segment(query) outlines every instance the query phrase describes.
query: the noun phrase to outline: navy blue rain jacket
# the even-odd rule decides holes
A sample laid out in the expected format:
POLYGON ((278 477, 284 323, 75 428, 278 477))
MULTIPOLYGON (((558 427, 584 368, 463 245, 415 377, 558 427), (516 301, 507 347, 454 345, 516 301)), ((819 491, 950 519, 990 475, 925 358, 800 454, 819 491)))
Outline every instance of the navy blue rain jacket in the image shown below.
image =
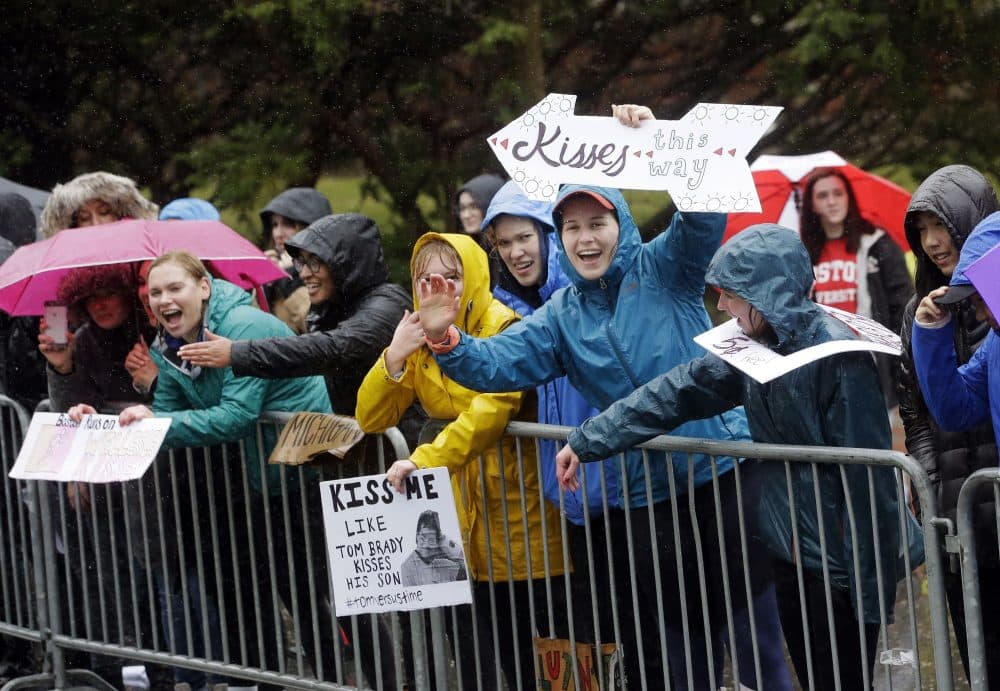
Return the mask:
MULTIPOLYGON (((891 449, 891 435, 874 360, 868 352, 849 352, 816 360, 767 383, 759 383, 711 353, 681 365, 652 381, 569 435, 570 444, 581 459, 600 458, 619 449, 628 448, 690 420, 744 405, 752 437, 755 442, 874 449, 891 449)), ((849 588, 856 607, 860 584, 865 622, 891 621, 897 580, 902 576, 898 492, 892 468, 855 466, 816 465, 818 481, 814 482, 811 464, 768 462, 761 467, 760 535, 775 556, 791 564, 800 560, 806 570, 822 573, 821 531, 825 536, 831 580, 838 588, 849 588), (798 554, 794 552, 788 486, 789 479, 795 508, 799 543, 798 554), (878 529, 879 549, 875 548, 873 530, 878 529), (848 509, 853 509, 854 527, 852 532, 848 509), (853 564, 857 547, 859 570, 853 564), (821 510, 817 511, 817 488, 821 510)), ((738 295, 759 310, 777 335, 773 349, 784 356, 828 341, 856 338, 847 326, 829 316, 807 297, 814 280, 810 260, 796 233, 768 223, 746 229, 717 252, 708 269, 705 281, 738 295)), ((910 553, 916 564, 923 558, 919 549, 910 553)))

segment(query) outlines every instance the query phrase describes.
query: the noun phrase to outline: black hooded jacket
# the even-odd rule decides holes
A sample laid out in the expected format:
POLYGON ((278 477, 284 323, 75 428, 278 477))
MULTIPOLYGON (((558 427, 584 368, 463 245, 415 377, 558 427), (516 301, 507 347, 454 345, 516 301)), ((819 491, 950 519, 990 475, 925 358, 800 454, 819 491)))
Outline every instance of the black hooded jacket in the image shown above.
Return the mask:
MULTIPOLYGON (((13 317, 0 311, 0 393, 13 399, 25 406, 30 413, 37 403, 47 396, 46 361, 38 349, 39 319, 35 317, 13 317)), ((36 237, 36 219, 30 203, 21 195, 14 193, 2 193, 0 197, 0 266, 4 263, 17 248, 35 241, 36 237)))
POLYGON ((265 239, 270 236, 272 215, 276 213, 298 223, 309 225, 323 217, 331 214, 332 210, 329 202, 325 196, 313 188, 305 187, 298 187, 288 189, 276 196, 260 211, 260 215, 264 230, 265 239))
MULTIPOLYGON (((272 199, 259 213, 263 227, 263 247, 271 245, 271 221, 274 213, 298 223, 308 226, 323 217, 332 214, 331 206, 327 198, 314 188, 304 187, 297 187, 287 189, 272 199)), ((302 285, 296 273, 292 270, 288 279, 282 279, 268 284, 265 288, 265 294, 269 303, 286 298, 302 285)), ((299 327, 293 327, 297 331, 299 327)))
MULTIPOLYGON (((933 213, 946 224, 956 249, 960 250, 965 240, 979 221, 998 209, 997 196, 991 184, 974 169, 963 165, 952 165, 937 170, 923 182, 913 195, 904 222, 906 237, 916 259, 916 294, 906 307, 901 332, 903 346, 900 397, 900 415, 904 424, 907 449, 912 456, 919 461, 938 490, 940 511, 954 520, 959 491, 966 477, 979 468, 996 467, 998 458, 992 424, 988 422, 961 432, 944 431, 935 423, 926 405, 917 381, 912 358, 912 331, 915 312, 920 300, 930 291, 948 283, 948 279, 923 251, 915 215, 921 211, 933 213)), ((989 333, 989 325, 977 322, 970 304, 961 301, 954 308, 955 325, 954 342, 958 363, 965 364, 989 333)), ((992 512, 993 500, 979 504, 977 523, 996 526, 992 512)), ((992 540, 994 560, 996 542, 995 535, 992 540)))
POLYGON ((411 296, 399 286, 389 282, 389 271, 384 258, 378 227, 371 219, 359 214, 337 214, 323 217, 291 238, 285 245, 291 255, 306 251, 320 258, 327 266, 333 278, 335 294, 325 304, 311 307, 307 320, 310 333, 294 336, 234 342, 232 348, 232 367, 235 375, 277 378, 324 375, 334 413, 352 417, 355 413, 358 389, 365 375, 391 341, 396 327, 406 310, 412 307, 411 296))

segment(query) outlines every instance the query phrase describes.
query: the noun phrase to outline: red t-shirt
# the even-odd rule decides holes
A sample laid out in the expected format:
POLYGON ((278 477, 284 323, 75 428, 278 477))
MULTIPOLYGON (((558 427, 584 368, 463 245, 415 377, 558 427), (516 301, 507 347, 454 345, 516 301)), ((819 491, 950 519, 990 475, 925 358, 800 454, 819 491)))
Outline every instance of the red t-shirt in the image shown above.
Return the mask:
POLYGON ((816 280, 814 291, 814 299, 817 303, 836 307, 852 313, 857 312, 857 299, 856 254, 846 252, 846 237, 826 241, 821 251, 818 262, 814 266, 814 273, 816 280))

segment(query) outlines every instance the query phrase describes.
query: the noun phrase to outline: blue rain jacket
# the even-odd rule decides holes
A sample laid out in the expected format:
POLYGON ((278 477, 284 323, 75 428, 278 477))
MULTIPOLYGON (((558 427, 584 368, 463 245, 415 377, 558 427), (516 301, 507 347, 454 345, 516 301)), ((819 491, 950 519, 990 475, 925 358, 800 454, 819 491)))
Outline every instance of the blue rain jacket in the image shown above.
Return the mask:
MULTIPOLYGON (((891 449, 891 433, 873 357, 867 352, 851 352, 818 359, 763 385, 711 353, 672 369, 573 432, 568 440, 581 459, 599 458, 677 427, 686 420, 744 405, 753 440, 763 443, 891 449)), ((840 588, 849 589, 856 607, 860 582, 865 622, 891 621, 897 580, 903 576, 898 496, 893 468, 871 468, 872 498, 869 492, 869 469, 861 465, 818 465, 815 485, 811 464, 770 462, 762 464, 759 532, 772 553, 789 564, 795 562, 788 485, 794 498, 801 561, 806 570, 822 573, 821 528, 825 538, 831 579, 840 588), (849 505, 855 517, 854 539, 850 528, 849 505), (859 571, 854 570, 854 543, 858 550, 859 571), (874 548, 873 529, 878 529, 879 549, 874 548), (817 511, 817 486, 822 510, 817 511), (872 502, 878 511, 873 522, 872 502), (888 610, 880 619, 881 604, 888 610), (882 585, 880 605, 879 572, 882 585)), ((807 297, 814 279, 810 259, 795 232, 767 223, 744 230, 715 254, 705 279, 747 301, 763 315, 778 337, 772 348, 784 356, 827 341, 856 338, 848 327, 828 315, 807 297)), ((919 528, 910 521, 912 566, 923 560, 919 528)))
MULTIPOLYGON (((570 280, 560 267, 558 250, 555 242, 549 203, 531 200, 525 196, 515 182, 508 182, 495 195, 484 218, 483 227, 488 227, 499 214, 506 214, 529 218, 538 224, 542 258, 546 261, 545 281, 537 292, 542 302, 547 302, 556 291, 570 285, 570 280)), ((603 464, 588 464, 583 471, 582 487, 576 491, 564 492, 562 510, 568 520, 577 525, 585 525, 585 510, 592 515, 603 512, 605 491, 609 507, 620 507, 619 484, 614 459, 603 464), (606 490, 602 490, 601 476, 603 470, 606 490), (587 494, 586 504, 583 495, 584 487, 587 494)), ((545 424, 575 426, 600 412, 588 403, 564 376, 536 387, 538 402, 538 422, 545 424)), ((541 467, 542 487, 545 497, 556 506, 560 505, 559 487, 555 472, 556 444, 554 440, 538 439, 541 467)), ((533 313, 536 309, 514 291, 506 289, 504 285, 514 285, 515 280, 501 260, 499 281, 493 292, 494 296, 523 317, 533 313)))
MULTIPOLYGON (((614 204, 620 228, 618 250, 607 272, 598 280, 583 280, 564 255, 559 237, 560 264, 573 285, 554 293, 543 306, 499 335, 479 340, 462 333, 460 342, 449 353, 436 356, 446 374, 468 387, 482 391, 525 390, 564 375, 592 406, 602 409, 664 372, 703 353, 691 339, 711 326, 703 301, 705 269, 723 234, 726 216, 718 214, 675 214, 669 228, 645 245, 622 194, 618 190, 592 186, 564 185, 557 202, 577 191, 593 190, 614 204)), ((738 441, 750 440, 743 411, 734 410, 679 426, 675 433, 681 436, 738 441)), ((712 481, 710 457, 692 454, 693 472, 688 474, 688 455, 672 454, 678 492, 712 481)), ((647 505, 646 482, 641 453, 632 450, 626 454, 626 478, 620 481, 632 507, 647 505)), ((666 455, 650 455, 652 502, 662 501, 669 496, 666 455)), ((733 458, 718 458, 718 472, 723 473, 732 469, 733 458)))

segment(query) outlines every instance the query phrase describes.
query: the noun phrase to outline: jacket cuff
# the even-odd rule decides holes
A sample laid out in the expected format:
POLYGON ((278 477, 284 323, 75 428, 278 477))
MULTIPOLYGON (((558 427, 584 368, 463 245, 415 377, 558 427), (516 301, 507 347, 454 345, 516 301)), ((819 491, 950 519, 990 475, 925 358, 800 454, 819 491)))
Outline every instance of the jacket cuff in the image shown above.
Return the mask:
POLYGON ((450 352, 459 344, 461 337, 459 331, 453 324, 447 330, 445 339, 438 343, 433 342, 425 336, 425 340, 430 350, 436 354, 445 354, 450 352))

